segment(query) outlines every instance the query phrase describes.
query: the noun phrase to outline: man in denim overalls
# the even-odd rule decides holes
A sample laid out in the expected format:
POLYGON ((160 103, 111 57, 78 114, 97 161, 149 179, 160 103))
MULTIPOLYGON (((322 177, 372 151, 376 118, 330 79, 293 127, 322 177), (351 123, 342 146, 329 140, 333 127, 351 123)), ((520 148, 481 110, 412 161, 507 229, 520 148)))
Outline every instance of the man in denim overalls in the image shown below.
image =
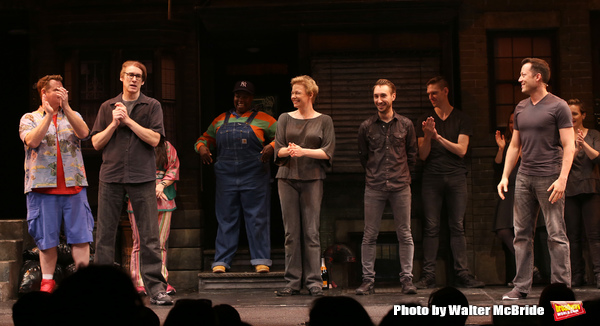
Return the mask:
POLYGON ((215 210, 218 226, 215 244, 215 256, 212 270, 216 273, 222 273, 229 269, 238 245, 240 226, 242 215, 245 221, 251 260, 256 272, 268 272, 272 263, 270 256, 270 162, 273 156, 273 148, 272 141, 275 135, 276 120, 266 113, 253 109, 254 85, 247 81, 238 81, 234 88, 234 108, 218 116, 196 143, 196 151, 200 154, 204 164, 209 164, 213 162, 210 149, 217 149, 217 159, 214 166, 216 181, 216 206, 215 210))

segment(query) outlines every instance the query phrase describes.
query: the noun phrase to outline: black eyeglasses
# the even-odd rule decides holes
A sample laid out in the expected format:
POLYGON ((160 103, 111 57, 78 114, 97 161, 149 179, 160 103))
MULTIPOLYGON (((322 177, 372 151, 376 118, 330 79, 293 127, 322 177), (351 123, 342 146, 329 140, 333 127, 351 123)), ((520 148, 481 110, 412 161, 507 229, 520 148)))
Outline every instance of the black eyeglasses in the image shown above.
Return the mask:
POLYGON ((141 79, 142 77, 142 75, 141 74, 129 73, 125 73, 126 77, 130 80, 133 80, 135 76, 137 79, 141 79))

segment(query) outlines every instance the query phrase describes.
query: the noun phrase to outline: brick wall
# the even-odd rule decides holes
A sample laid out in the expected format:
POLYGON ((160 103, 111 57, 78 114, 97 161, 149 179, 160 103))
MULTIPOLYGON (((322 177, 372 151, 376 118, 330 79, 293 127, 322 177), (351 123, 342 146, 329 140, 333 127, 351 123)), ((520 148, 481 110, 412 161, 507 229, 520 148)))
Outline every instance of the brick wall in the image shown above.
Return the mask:
MULTIPOLYGON (((504 283, 504 256, 500 242, 491 232, 497 198, 496 186, 493 176, 493 159, 497 149, 490 120, 491 113, 489 104, 487 48, 486 32, 490 30, 541 29, 557 29, 559 49, 559 76, 560 96, 566 99, 577 97, 588 103, 592 103, 591 51, 590 44, 589 10, 599 8, 599 1, 537 1, 533 0, 515 1, 508 0, 490 1, 468 0, 463 2, 459 19, 459 66, 461 86, 462 107, 474 120, 474 136, 471 141, 471 170, 469 176, 471 180, 471 198, 466 220, 468 243, 473 245, 473 270, 485 283, 504 283)), ((586 123, 593 127, 592 114, 588 114, 586 123)))

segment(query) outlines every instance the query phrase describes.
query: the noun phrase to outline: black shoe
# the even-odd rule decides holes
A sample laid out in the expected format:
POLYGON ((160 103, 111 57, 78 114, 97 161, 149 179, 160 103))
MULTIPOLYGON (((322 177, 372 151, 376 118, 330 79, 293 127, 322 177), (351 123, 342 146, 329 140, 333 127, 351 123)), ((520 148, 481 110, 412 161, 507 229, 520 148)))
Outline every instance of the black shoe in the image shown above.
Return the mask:
POLYGON ((173 305, 173 299, 165 292, 160 292, 155 296, 150 299, 150 303, 156 305, 173 305))
POLYGON ((276 295, 279 296, 286 296, 299 295, 301 291, 297 290, 293 290, 293 289, 289 287, 285 287, 285 288, 279 291, 277 291, 276 295))
POLYGON ((373 294, 374 292, 374 282, 370 281, 363 281, 363 283, 355 290, 355 294, 358 295, 366 295, 373 294))
POLYGON ((420 280, 415 283, 414 285, 415 285, 417 289, 424 289, 433 288, 436 286, 435 279, 435 275, 431 274, 423 274, 420 280))
POLYGON ((595 275, 596 281, 596 286, 599 290, 600 288, 600 273, 595 275))
POLYGON ((473 275, 467 273, 457 276, 457 277, 455 282, 457 287, 472 288, 481 288, 485 287, 485 283, 476 279, 473 275))
POLYGON ((321 286, 317 286, 309 288, 309 291, 312 296, 323 296, 324 294, 324 293, 321 286))
POLYGON ((402 287, 402 293, 405 294, 415 294, 417 293, 417 289, 413 283, 412 282, 412 278, 408 277, 404 277, 400 279, 400 280, 402 287))

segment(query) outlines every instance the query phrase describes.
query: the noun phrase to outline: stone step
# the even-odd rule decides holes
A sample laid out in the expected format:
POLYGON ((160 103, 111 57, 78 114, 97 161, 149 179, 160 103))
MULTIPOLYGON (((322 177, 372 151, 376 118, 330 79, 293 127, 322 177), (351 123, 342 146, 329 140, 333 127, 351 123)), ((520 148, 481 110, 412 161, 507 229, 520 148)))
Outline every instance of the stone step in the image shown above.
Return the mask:
POLYGON ((173 216, 171 222, 171 229, 183 229, 187 228, 192 229, 199 228, 201 227, 201 223, 203 211, 199 209, 178 209, 173 212, 173 216))
POLYGON ((0 261, 5 261, 20 260, 22 256, 23 246, 23 240, 22 239, 18 240, 0 240, 0 261))
POLYGON ((23 240, 23 236, 27 234, 27 225, 26 220, 22 219, 17 219, 13 220, 0 220, 0 240, 23 240))
POLYGON ((12 260, 0 261, 0 282, 12 282, 16 284, 18 281, 18 275, 20 271, 21 265, 21 259, 17 260, 12 260))
POLYGON ((198 269, 194 270, 169 270, 168 283, 175 287, 177 291, 198 291, 198 269))
POLYGON ((0 282, 0 302, 5 302, 9 300, 15 299, 16 288, 15 287, 11 282, 0 282))
POLYGON ((222 273, 202 272, 198 274, 198 287, 199 291, 206 290, 242 289, 260 289, 271 288, 275 289, 285 287, 286 283, 284 276, 284 272, 280 271, 266 273, 246 272, 239 273, 239 272, 230 273, 232 272, 222 273))
MULTIPOLYGON (((243 272, 252 270, 252 266, 250 264, 251 259, 249 250, 244 248, 245 249, 238 249, 231 264, 231 269, 236 272, 243 272)), ((285 265, 285 250, 282 248, 271 248, 271 256, 272 264, 271 269, 279 270, 283 270, 285 265)), ((207 249, 203 251, 204 265, 204 270, 209 271, 211 270, 212 263, 214 262, 215 249, 207 249)))
POLYGON ((18 260, 0 261, 0 302, 4 302, 8 300, 15 299, 17 295, 18 291, 19 281, 19 274, 22 263, 20 259, 18 260))

